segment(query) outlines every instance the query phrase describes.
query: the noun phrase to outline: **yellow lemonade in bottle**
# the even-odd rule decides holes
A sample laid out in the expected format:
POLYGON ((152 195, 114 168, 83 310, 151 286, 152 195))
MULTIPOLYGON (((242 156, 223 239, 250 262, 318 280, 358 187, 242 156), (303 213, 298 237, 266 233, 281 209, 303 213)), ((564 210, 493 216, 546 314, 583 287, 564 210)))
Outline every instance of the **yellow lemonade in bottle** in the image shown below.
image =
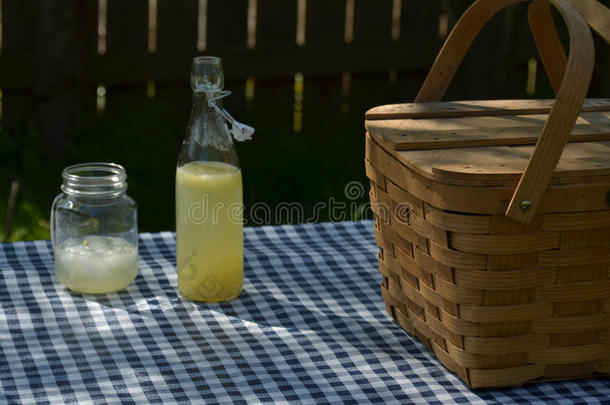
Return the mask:
POLYGON ((237 297, 242 290, 243 278, 243 227, 242 178, 240 169, 227 163, 208 161, 193 161, 178 167, 176 173, 176 226, 178 281, 179 292, 183 296, 196 301, 214 302, 227 300, 237 297))

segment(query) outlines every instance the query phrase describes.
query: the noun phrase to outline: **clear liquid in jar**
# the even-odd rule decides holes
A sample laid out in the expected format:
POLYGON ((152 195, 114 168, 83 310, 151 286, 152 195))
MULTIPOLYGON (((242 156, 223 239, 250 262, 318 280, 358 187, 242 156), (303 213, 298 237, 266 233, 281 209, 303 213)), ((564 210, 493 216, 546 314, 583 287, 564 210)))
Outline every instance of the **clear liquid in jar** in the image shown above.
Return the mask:
POLYGON ((100 294, 113 292, 123 289, 134 280, 138 272, 138 248, 123 238, 93 235, 79 238, 69 238, 54 248, 55 261, 55 273, 60 282, 72 291, 93 294, 100 294))

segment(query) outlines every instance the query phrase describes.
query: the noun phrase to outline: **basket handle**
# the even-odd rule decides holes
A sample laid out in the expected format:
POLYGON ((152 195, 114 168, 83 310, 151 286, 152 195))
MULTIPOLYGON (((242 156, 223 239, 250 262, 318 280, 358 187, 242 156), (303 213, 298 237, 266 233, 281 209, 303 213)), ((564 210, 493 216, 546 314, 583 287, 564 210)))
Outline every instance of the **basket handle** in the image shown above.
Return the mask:
MULTIPOLYGON (((563 47, 558 35, 550 10, 550 4, 546 1, 536 1, 531 3, 528 14, 530 28, 534 37, 541 59, 553 88, 556 94, 558 93, 566 67, 567 61, 563 47)), ((567 0, 572 6, 577 11, 582 15, 591 28, 610 45, 610 10, 604 5, 597 0, 567 0)))
MULTIPOLYGON (((518 221, 527 223, 532 219, 541 201, 582 107, 591 79, 594 63, 594 48, 592 35, 585 20, 566 0, 549 0, 559 11, 565 21, 570 34, 570 53, 555 103, 550 113, 531 157, 506 211, 506 216, 518 221)), ((498 12, 509 6, 527 0, 477 0, 462 16, 445 42, 416 98, 415 102, 430 102, 439 101, 444 95, 468 49, 484 25, 498 12)))
POLYGON ((581 14, 593 30, 599 35, 610 45, 610 9, 597 0, 567 0, 573 8, 581 14))
POLYGON ((540 0, 531 2, 528 11, 528 17, 530 29, 537 47, 542 63, 545 69, 551 85, 556 95, 558 94, 565 73, 567 62, 567 58, 562 44, 559 38, 554 21, 552 16, 549 2, 545 0, 540 0))

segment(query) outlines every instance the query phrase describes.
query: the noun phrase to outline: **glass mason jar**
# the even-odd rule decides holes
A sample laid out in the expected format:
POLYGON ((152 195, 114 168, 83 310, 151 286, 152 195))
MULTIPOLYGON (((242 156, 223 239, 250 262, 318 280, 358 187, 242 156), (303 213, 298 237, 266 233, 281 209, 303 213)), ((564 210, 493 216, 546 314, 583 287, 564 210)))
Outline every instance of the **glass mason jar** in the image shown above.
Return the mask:
POLYGON ((61 188, 62 192, 55 199, 52 206, 50 223, 55 262, 55 274, 59 281, 72 291, 95 294, 109 293, 123 289, 133 281, 138 272, 138 239, 136 202, 126 194, 127 186, 125 169, 119 165, 111 163, 85 163, 66 167, 62 172, 63 182, 61 188))
POLYGON ((179 154, 176 172, 176 229, 178 288, 182 296, 197 301, 213 302, 229 300, 238 296, 242 290, 243 278, 243 230, 242 177, 238 158, 225 117, 221 113, 221 101, 224 78, 220 59, 216 57, 198 57, 193 60, 191 75, 191 84, 193 91, 193 105, 186 135, 179 154))

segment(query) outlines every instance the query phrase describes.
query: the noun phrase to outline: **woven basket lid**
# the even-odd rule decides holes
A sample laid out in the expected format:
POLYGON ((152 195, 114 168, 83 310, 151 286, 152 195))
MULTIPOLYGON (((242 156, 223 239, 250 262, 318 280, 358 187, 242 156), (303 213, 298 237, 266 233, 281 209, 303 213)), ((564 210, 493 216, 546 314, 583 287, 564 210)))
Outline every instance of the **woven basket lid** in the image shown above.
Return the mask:
MULTIPOLYGON (((555 100, 491 100, 483 101, 432 102, 385 105, 373 108, 366 113, 365 126, 372 138, 404 165, 425 177, 445 183, 487 186, 504 186, 517 184, 525 169, 555 100)), ((610 179, 610 99, 587 99, 549 184, 565 184, 588 181, 601 177, 610 179)))

